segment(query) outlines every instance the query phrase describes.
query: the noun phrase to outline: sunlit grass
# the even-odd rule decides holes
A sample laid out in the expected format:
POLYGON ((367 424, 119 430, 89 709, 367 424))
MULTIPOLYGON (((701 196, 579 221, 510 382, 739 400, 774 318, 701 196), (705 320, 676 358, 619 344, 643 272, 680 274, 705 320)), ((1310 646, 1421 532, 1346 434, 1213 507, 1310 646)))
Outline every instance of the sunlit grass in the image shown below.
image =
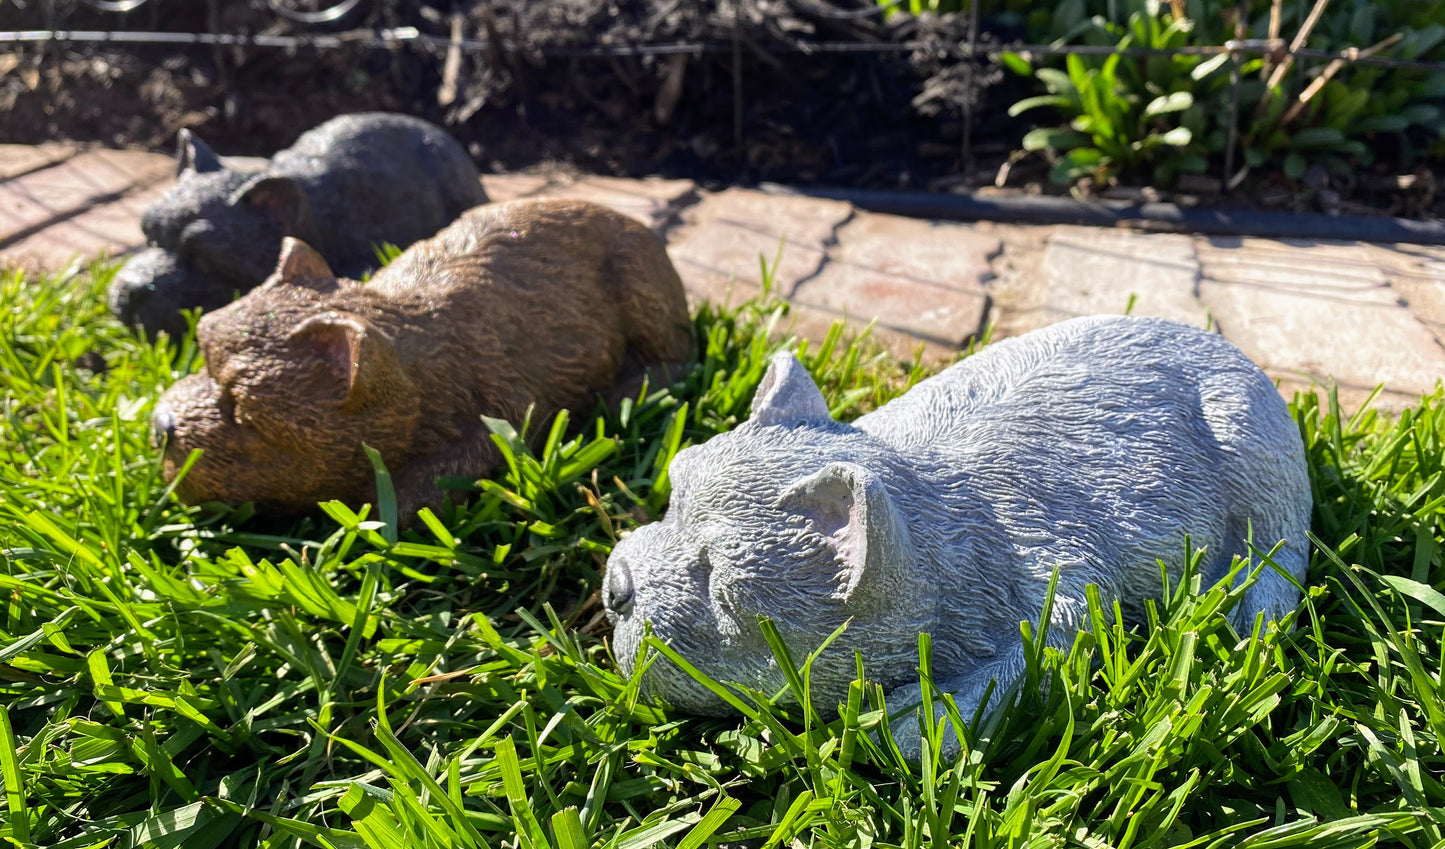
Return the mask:
MULTIPOLYGON (((1293 407, 1308 446, 1318 545, 1294 628, 1264 627, 1240 638, 1220 611, 1230 600, 1222 588, 1173 593, 1140 629, 1097 622, 1069 654, 1042 653, 1023 702, 967 744, 958 762, 903 763, 882 734, 881 692, 858 682, 842 707, 743 697, 744 718, 696 719, 644 701, 609 658, 597 592, 607 553, 621 532, 658 515, 668 499, 667 464, 676 451, 740 423, 771 352, 786 341, 786 312, 766 302, 697 314, 700 361, 674 388, 653 391, 616 412, 574 411, 567 421, 526 423, 541 439, 531 451, 512 423, 493 423, 509 462, 491 481, 453 481, 471 496, 400 531, 381 510, 324 505, 313 518, 283 523, 183 507, 169 499, 147 431, 151 404, 166 385, 197 363, 194 350, 138 342, 103 313, 109 268, 65 279, 0 276, 0 703, 0 755, 5 839, 34 846, 678 846, 692 849, 720 842, 758 846, 1295 846, 1438 845, 1444 836, 1442 659, 1445 396, 1438 392, 1395 421, 1366 414, 1348 420, 1310 395, 1293 407)), ((839 416, 852 417, 913 385, 926 372, 835 336, 803 357, 839 416)), ((791 657, 795 681, 806 684, 806 658, 791 657)))

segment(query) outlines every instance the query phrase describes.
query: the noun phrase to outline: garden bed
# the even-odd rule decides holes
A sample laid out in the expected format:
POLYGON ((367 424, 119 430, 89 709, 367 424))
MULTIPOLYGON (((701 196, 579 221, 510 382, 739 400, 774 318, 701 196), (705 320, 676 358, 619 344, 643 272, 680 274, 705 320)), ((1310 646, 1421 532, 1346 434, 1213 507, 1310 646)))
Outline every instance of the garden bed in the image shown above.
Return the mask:
MULTIPOLYGON (((443 86, 445 57, 423 47, 276 50, 55 45, 27 50, 0 95, 0 141, 25 142, 64 137, 165 150, 181 126, 193 128, 222 151, 262 155, 291 142, 304 129, 340 111, 404 109, 447 125, 488 168, 512 171, 547 162, 562 162, 596 173, 627 175, 660 174, 728 184, 763 180, 918 189, 958 171, 964 98, 982 107, 984 91, 1003 76, 995 70, 967 83, 956 63, 945 62, 942 48, 965 37, 967 24, 960 17, 839 20, 821 14, 857 4, 779 3, 749 9, 737 25, 713 4, 558 2, 473 5, 463 26, 467 38, 493 38, 506 49, 502 62, 472 52, 462 56, 451 87, 443 86), (709 51, 685 57, 565 55, 579 47, 687 43, 708 43, 709 51), (807 54, 799 48, 820 41, 889 46, 907 42, 938 45, 899 52, 807 54), (741 63, 726 48, 735 33, 740 39, 741 63)), ((371 4, 374 11, 329 29, 417 27, 427 33, 448 34, 448 22, 391 4, 371 4)), ((242 8, 216 24, 226 32, 317 31, 287 24, 268 11, 242 8)), ((978 146, 999 161, 1008 149, 996 112, 977 121, 978 146)), ((209 32, 206 15, 193 11, 155 18, 155 26, 178 31, 209 32)), ((68 27, 118 28, 117 17, 77 12, 65 21, 68 27)), ((0 14, 0 28, 38 24, 8 9, 0 14)), ((123 22, 129 29, 147 28, 147 6, 123 22)), ((154 0, 149 6, 173 8, 183 4, 154 0)))
MULTIPOLYGON (((347 37, 410 27, 443 43, 284 49, 239 46, 33 45, 0 60, 0 140, 27 143, 60 137, 165 150, 180 127, 192 127, 224 152, 266 155, 331 114, 368 109, 401 109, 446 124, 488 169, 515 170, 556 162, 598 174, 683 176, 709 184, 782 183, 898 190, 969 191, 1003 180, 1011 191, 1059 194, 1069 189, 1098 196, 1270 209, 1439 217, 1445 213, 1435 174, 1445 154, 1439 105, 1445 105, 1445 75, 1348 67, 1277 133, 1251 129, 1259 97, 1259 57, 1246 57, 1240 137, 1230 144, 1222 116, 1230 107, 1227 69, 1193 80, 1205 57, 1123 59, 1117 105, 1133 128, 1117 139, 1095 136, 1082 145, 1073 131, 1028 135, 1078 121, 1078 112, 1059 105, 1010 116, 1010 107, 1047 90, 1038 68, 1063 69, 1063 58, 1035 61, 1023 75, 963 59, 971 24, 963 14, 885 14, 867 0, 769 0, 691 3, 656 0, 463 3, 452 17, 425 6, 372 1, 331 25, 304 26, 279 17, 262 3, 205 5, 151 0, 129 15, 102 14, 81 6, 62 18, 45 18, 38 5, 0 9, 0 28, 51 27, 347 37), (454 33, 490 49, 462 52, 449 64, 444 43, 454 33), (1193 112, 1175 101, 1164 111, 1139 114, 1154 98, 1190 93, 1193 112), (607 54, 680 45, 696 47, 683 53, 607 54), (1232 191, 1223 188, 1247 160, 1253 167, 1232 191), (1364 93, 1364 101, 1349 114, 1338 105, 1364 93), (1015 149, 1040 148, 1024 160, 1009 161, 1015 149), (1195 128, 1183 145, 1177 130, 1181 122, 1195 128), (1129 155, 1130 140, 1141 140, 1145 155, 1129 155), (1154 155, 1179 149, 1173 160, 1154 155)), ((1170 7, 1152 5, 1153 34, 1129 34, 1145 3, 1064 1, 1049 13, 1020 14, 1010 2, 985 5, 976 39, 980 50, 1027 41, 1166 49, 1186 39, 1166 26, 1170 7)), ((1307 43, 1334 50, 1393 32, 1398 55, 1439 59, 1445 11, 1407 0, 1375 7, 1339 0, 1307 43)), ((1219 44, 1238 33, 1268 35, 1267 10, 1231 30, 1229 10, 1202 3, 1191 44, 1219 44)), ((1324 66, 1320 60, 1284 79, 1286 99, 1300 92, 1324 66)), ((1282 36, 1289 36, 1311 4, 1287 2, 1282 36)), ((1079 66, 1095 74, 1104 59, 1092 56, 1079 66)))

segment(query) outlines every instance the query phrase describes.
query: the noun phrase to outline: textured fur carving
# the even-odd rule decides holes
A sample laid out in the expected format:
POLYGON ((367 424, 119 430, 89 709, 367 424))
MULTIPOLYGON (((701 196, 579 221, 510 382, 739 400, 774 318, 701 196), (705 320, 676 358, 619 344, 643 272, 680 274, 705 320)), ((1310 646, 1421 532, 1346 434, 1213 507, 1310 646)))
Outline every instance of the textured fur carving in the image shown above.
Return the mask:
MULTIPOLYGON (((773 690, 784 684, 758 626, 758 616, 770 617, 796 657, 802 657, 849 618, 847 633, 813 666, 812 690, 820 705, 845 698, 857 648, 895 711, 918 702, 917 634, 932 633, 934 678, 969 717, 994 679, 999 694, 1015 683, 1025 664, 1018 623, 1039 618, 1053 568, 1061 572, 1048 633, 1051 644, 1066 648, 1086 621, 1085 585, 1096 584, 1107 609, 1115 598, 1132 612, 1160 592, 1159 558, 1175 579, 1182 573, 1185 536, 1206 552, 1206 582, 1224 576, 1234 556, 1248 554, 1248 528, 1262 550, 1286 540, 1275 561, 1299 582, 1305 577, 1310 494, 1299 431, 1269 378, 1219 335, 1156 319, 1088 316, 995 344, 850 425, 832 421, 819 390, 791 353, 776 355, 754 401, 752 418, 734 431, 680 452, 671 465, 672 503, 665 517, 620 541, 608 563, 603 602, 615 626, 614 651, 622 668, 630 671, 646 627, 715 679, 773 690)), ((726 705, 665 660, 646 672, 645 688, 687 711, 725 714, 726 705)), ((1278 618, 1298 602, 1298 590, 1288 579, 1266 568, 1235 612, 1242 628, 1259 612, 1278 618)), ((917 716, 893 725, 904 754, 919 757, 917 716)))
POLYGON ((205 451, 176 490, 185 501, 254 502, 263 513, 295 513, 313 510, 319 500, 338 499, 355 504, 375 500, 374 478, 362 444, 378 449, 392 472, 402 515, 442 500, 434 480, 441 475, 485 476, 501 459, 480 417, 489 416, 519 422, 532 404, 538 422, 563 409, 588 410, 598 397, 635 387, 646 369, 662 381, 692 358, 693 338, 682 285, 660 239, 640 223, 599 205, 580 201, 524 200, 478 207, 432 238, 417 243, 365 284, 335 277, 317 252, 289 238, 274 276, 247 296, 202 318, 197 333, 207 370, 178 381, 156 405, 155 429, 166 445, 163 464, 167 479, 173 479, 193 448, 205 451))

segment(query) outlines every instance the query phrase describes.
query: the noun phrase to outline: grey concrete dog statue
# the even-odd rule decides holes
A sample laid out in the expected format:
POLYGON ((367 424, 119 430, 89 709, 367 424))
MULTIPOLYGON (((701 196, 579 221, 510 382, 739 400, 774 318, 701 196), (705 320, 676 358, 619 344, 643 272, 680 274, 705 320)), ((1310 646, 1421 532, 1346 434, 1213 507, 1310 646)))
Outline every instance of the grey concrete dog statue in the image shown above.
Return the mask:
POLYGON ((386 242, 403 248, 442 229, 466 210, 487 202, 477 169, 461 146, 441 128, 411 116, 383 113, 361 113, 337 117, 302 134, 293 146, 274 155, 262 171, 227 168, 206 144, 186 130, 180 131, 177 183, 143 213, 141 225, 149 246, 131 258, 116 276, 109 293, 111 311, 125 323, 178 336, 186 330, 182 309, 211 310, 225 305, 265 281, 276 266, 284 236, 301 238, 343 276, 358 277, 380 265, 374 248, 386 242))
MULTIPOLYGON (((753 400, 751 418, 735 430, 680 452, 671 463, 672 497, 666 517, 621 539, 608 561, 603 594, 619 665, 630 674, 646 628, 716 680, 774 692, 785 684, 757 622, 769 616, 798 662, 848 619, 849 629, 813 665, 811 685, 818 706, 840 703, 855 672, 853 650, 861 651, 869 676, 887 689, 891 712, 919 703, 917 635, 932 634, 934 680, 969 718, 995 678, 995 698, 1016 683, 1025 664, 1019 622, 1039 618, 1054 567, 1060 574, 1048 632, 1049 644, 1067 649, 1087 620, 1085 585, 1097 584, 1106 611, 1117 598, 1126 612, 1161 594, 1160 559, 1174 581, 1182 574, 1187 534, 1196 549, 1205 548, 1205 582, 1219 580, 1252 540, 1263 551, 1284 540, 1274 562, 1299 582, 1305 577, 1311 498, 1300 433, 1272 382, 1222 336, 1163 320, 1101 316, 1075 319, 992 345, 851 424, 836 422, 808 373, 789 352, 776 355, 753 400)), ((686 711, 721 716, 728 706, 663 658, 646 671, 643 689, 686 711)), ((1235 610, 1235 623, 1245 629, 1259 612, 1277 618, 1298 604, 1298 588, 1284 576, 1266 567, 1235 610)), ((910 760, 921 756, 917 713, 893 723, 894 738, 910 760)))

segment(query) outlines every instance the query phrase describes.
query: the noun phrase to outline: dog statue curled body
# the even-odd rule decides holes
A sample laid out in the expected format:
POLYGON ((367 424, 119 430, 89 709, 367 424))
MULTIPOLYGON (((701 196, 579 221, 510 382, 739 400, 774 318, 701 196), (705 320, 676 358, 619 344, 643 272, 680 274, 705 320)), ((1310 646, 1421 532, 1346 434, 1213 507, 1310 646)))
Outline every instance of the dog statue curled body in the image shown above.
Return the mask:
MULTIPOLYGON (((1100 316, 1075 319, 990 346, 851 424, 836 422, 806 369, 789 353, 776 354, 753 402, 751 418, 737 429, 680 452, 671 463, 672 501, 662 521, 641 527, 619 542, 607 564, 603 595, 620 667, 630 672, 647 629, 712 678, 771 692, 785 685, 757 621, 770 617, 795 658, 803 658, 847 620, 849 628, 812 666, 811 688, 820 705, 842 701, 855 674, 855 648, 872 678, 888 689, 890 711, 919 703, 917 635, 932 634, 932 678, 968 718, 996 680, 995 698, 1015 684, 1025 666, 1020 621, 1038 621, 1054 569, 1059 576, 1048 629, 1049 643, 1066 649, 1087 621, 1085 586, 1095 584, 1108 611, 1116 599, 1133 612, 1162 591, 1158 559, 1176 583, 1184 567, 1186 540, 1205 551, 1204 581, 1225 576, 1234 558, 1285 541, 1273 561, 1296 581, 1304 580, 1311 499, 1300 434, 1273 383, 1233 345, 1213 333, 1157 319, 1100 316)), ((726 714, 727 704, 661 658, 646 670, 643 689, 693 713, 726 714)), ((1278 618, 1296 606, 1299 591, 1289 578, 1265 567, 1234 612, 1241 628, 1259 612, 1278 618)), ((917 713, 892 727, 904 754, 919 757, 917 713)))
POLYGON ((296 239, 287 240, 275 274, 250 294, 201 318, 196 332, 206 369, 171 386, 155 404, 154 431, 164 444, 163 471, 173 481, 195 448, 203 452, 175 490, 186 501, 253 502, 259 512, 297 515, 331 498, 358 505, 375 499, 374 476, 363 446, 377 449, 391 471, 402 516, 442 501, 438 476, 485 476, 502 460, 482 417, 520 422, 530 408, 539 422, 562 409, 585 410, 652 375, 653 383, 672 379, 693 357, 693 331, 681 283, 660 238, 638 222, 598 204, 568 200, 519 200, 476 207, 432 238, 418 242, 365 283, 336 277, 320 255, 296 239))
POLYGON ((163 330, 178 338, 188 327, 181 310, 220 308, 262 283, 275 268, 284 236, 302 239, 344 276, 359 276, 378 267, 377 249, 386 242, 403 248, 442 229, 464 211, 488 201, 476 167, 460 144, 441 128, 412 116, 388 113, 358 113, 336 117, 302 134, 292 147, 277 152, 258 172, 231 168, 199 138, 184 129, 179 133, 177 182, 145 210, 140 223, 149 245, 129 259, 117 274, 108 294, 112 312, 125 323, 142 327, 152 335, 163 330))

